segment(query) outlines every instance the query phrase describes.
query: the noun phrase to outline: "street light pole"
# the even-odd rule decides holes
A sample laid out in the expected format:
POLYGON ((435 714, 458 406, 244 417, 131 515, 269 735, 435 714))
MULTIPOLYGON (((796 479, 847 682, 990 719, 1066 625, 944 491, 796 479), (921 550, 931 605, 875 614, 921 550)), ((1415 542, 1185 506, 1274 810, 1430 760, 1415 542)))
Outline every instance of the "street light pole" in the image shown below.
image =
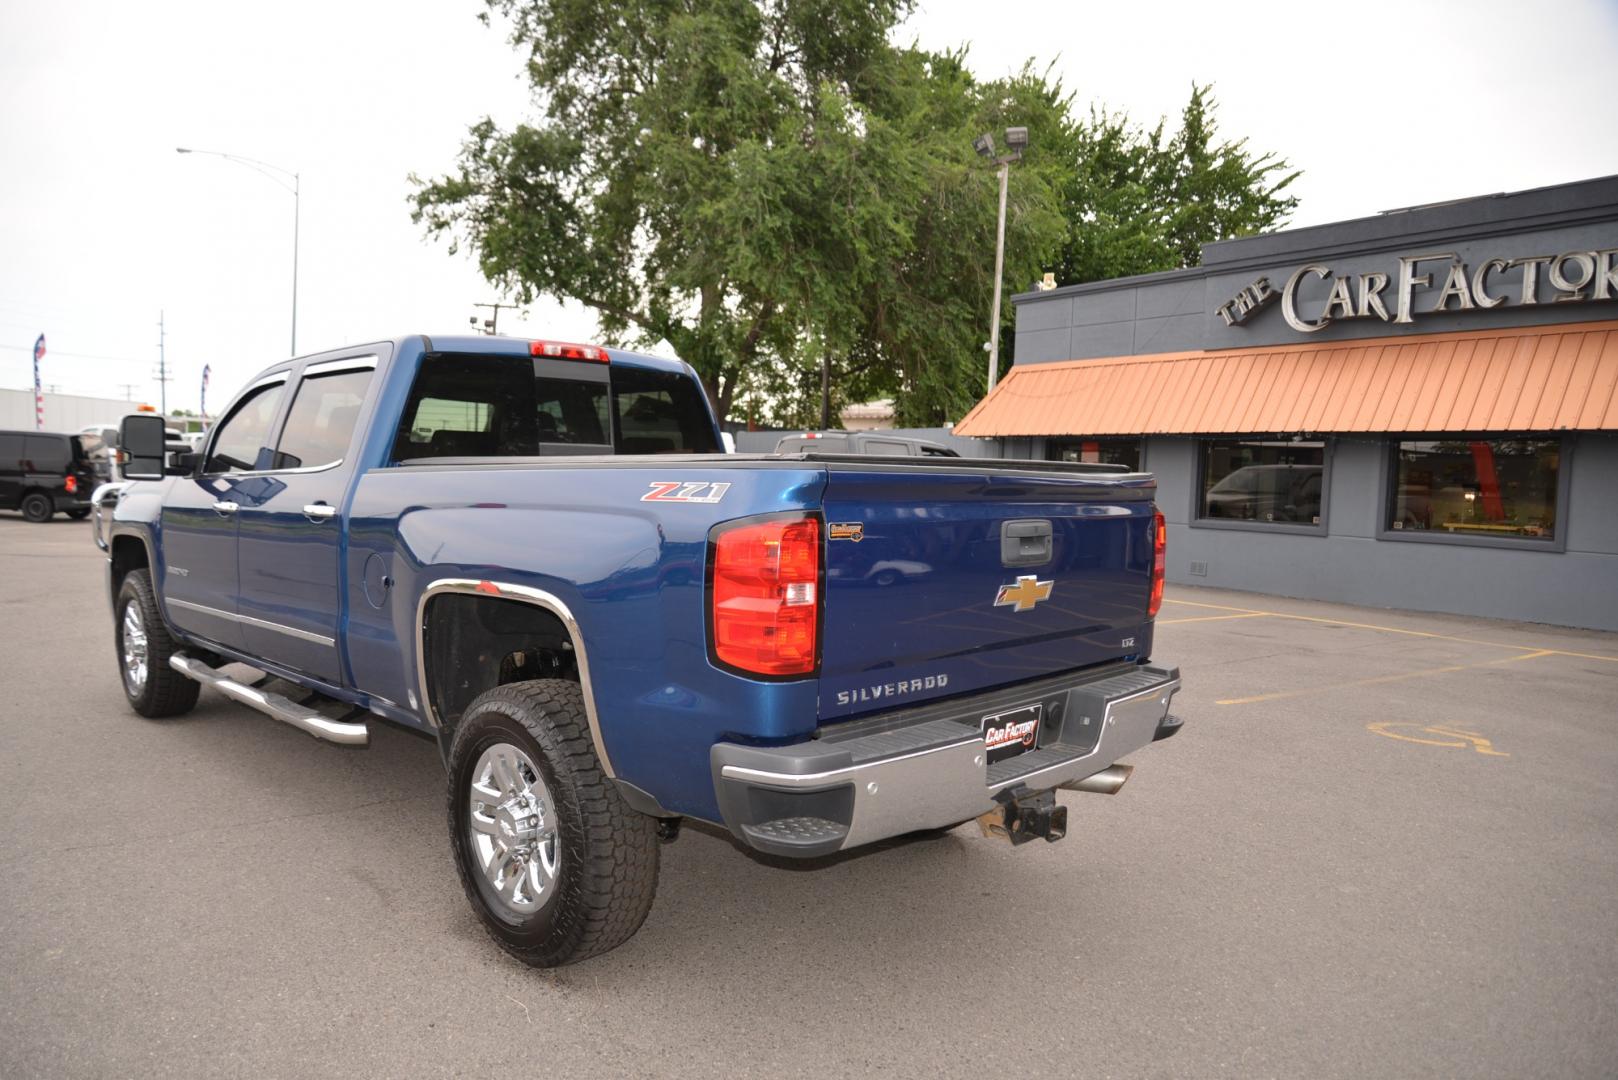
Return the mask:
POLYGON ((1005 130, 1005 138, 1009 153, 997 156, 992 134, 985 134, 974 139, 974 147, 981 156, 998 166, 999 192, 996 249, 987 369, 987 391, 992 392, 997 384, 1006 215, 1009 173, 1009 164, 1020 160, 1028 144, 1028 133, 1026 127, 1012 127, 1005 130))
POLYGON ((294 239, 292 285, 290 355, 297 356, 296 337, 299 257, 299 239, 301 208, 300 174, 294 171, 293 177, 294 211, 294 239))
POLYGON ((988 360, 987 390, 992 393, 997 382, 998 368, 1000 324, 1005 231, 1009 167, 1009 161, 1002 161, 998 168, 999 180, 999 201, 996 250, 990 330, 990 344, 988 360))
POLYGON ((300 173, 260 160, 224 152, 177 147, 176 152, 182 154, 201 154, 217 157, 243 165, 262 174, 293 194, 294 200, 294 241, 292 267, 291 331, 291 355, 297 355, 296 339, 300 216, 301 212, 300 173), (282 177, 290 177, 292 182, 289 186, 282 177))

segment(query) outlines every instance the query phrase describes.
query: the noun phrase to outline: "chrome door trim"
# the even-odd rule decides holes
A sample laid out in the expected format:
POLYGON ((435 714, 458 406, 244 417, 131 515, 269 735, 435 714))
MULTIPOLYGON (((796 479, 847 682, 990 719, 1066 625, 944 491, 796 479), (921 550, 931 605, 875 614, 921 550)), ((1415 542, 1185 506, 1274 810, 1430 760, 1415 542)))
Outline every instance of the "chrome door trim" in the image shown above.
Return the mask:
POLYGON ((332 462, 315 466, 279 469, 233 471, 229 472, 201 474, 207 477, 227 478, 231 480, 269 476, 308 474, 328 471, 342 465, 344 458, 332 462))
POLYGON ((423 716, 435 731, 442 727, 433 710, 425 664, 425 614, 428 603, 433 597, 447 593, 491 596, 527 603, 549 611, 558 617, 569 634, 579 670, 581 690, 593 745, 604 771, 610 779, 616 776, 606 749, 595 703, 587 653, 579 625, 566 604, 552 593, 526 586, 480 579, 442 578, 431 582, 424 591, 418 604, 416 623, 416 655, 417 679, 423 716))
POLYGON ((321 362, 305 367, 302 372, 302 378, 356 370, 371 370, 377 367, 379 358, 375 355, 369 355, 321 362))
POLYGON ((313 632, 287 626, 254 617, 234 613, 179 599, 168 599, 167 603, 172 606, 179 607, 239 623, 253 626, 331 647, 335 645, 335 638, 313 632))

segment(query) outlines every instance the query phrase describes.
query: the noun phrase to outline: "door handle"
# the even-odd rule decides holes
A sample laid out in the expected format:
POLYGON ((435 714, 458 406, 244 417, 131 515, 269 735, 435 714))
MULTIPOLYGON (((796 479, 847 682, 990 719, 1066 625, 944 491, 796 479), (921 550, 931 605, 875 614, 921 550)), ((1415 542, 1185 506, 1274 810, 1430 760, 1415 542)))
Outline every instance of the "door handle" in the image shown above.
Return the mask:
POLYGON ((303 514, 312 521, 321 522, 333 518, 337 512, 337 507, 324 503, 316 503, 303 506, 303 514))
POLYGON ((222 516, 227 516, 236 513, 239 509, 239 504, 235 502, 221 500, 213 502, 212 507, 216 512, 222 516))
POLYGON ((1045 519, 1005 521, 1001 529, 1001 546, 1002 564, 1007 567, 1043 565, 1051 561, 1053 550, 1053 523, 1045 519))

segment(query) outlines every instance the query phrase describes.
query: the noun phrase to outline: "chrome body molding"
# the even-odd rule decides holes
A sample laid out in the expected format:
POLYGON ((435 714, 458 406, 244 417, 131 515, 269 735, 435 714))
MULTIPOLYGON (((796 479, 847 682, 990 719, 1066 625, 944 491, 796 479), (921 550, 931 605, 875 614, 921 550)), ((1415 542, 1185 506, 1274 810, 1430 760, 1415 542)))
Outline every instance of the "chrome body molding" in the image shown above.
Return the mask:
POLYGON ((336 645, 333 637, 291 627, 280 624, 179 599, 166 599, 165 603, 172 606, 231 621, 254 626, 330 647, 336 645))
POLYGON ((559 597, 540 589, 484 579, 445 578, 432 581, 423 592, 418 603, 416 621, 416 664, 421 713, 432 729, 441 730, 442 723, 433 710, 425 662, 426 608, 433 597, 448 594, 460 594, 507 599, 537 606, 557 616, 570 637, 579 672, 581 690, 593 745, 605 773, 610 778, 617 776, 606 749, 595 703, 587 652, 580 628, 570 609, 559 597))
MULTIPOLYGON (((806 793, 852 786, 853 808, 842 850, 915 831, 954 825, 995 809, 998 795, 1015 787, 1034 792, 1066 786, 1095 792, 1123 786, 1118 772, 1107 772, 1119 759, 1152 743, 1181 684, 1177 670, 1166 671, 1151 685, 1107 701, 1095 746, 1086 751, 1057 744, 990 766, 983 734, 961 725, 960 736, 919 750, 862 760, 843 767, 814 772, 790 772, 794 755, 803 751, 803 743, 776 748, 738 747, 722 742, 713 749, 719 783, 806 793), (780 753, 781 770, 761 766, 761 756, 780 753), (726 758, 744 755, 753 765, 724 763, 726 758), (1025 768, 1006 769, 1012 762, 1026 762, 1025 768)), ((871 738, 890 739, 902 732, 901 728, 871 738)))
POLYGON ((268 693, 236 681, 209 666, 182 653, 177 653, 170 657, 169 666, 187 677, 213 688, 229 697, 322 740, 350 746, 368 746, 369 730, 366 724, 335 720, 278 694, 268 693))

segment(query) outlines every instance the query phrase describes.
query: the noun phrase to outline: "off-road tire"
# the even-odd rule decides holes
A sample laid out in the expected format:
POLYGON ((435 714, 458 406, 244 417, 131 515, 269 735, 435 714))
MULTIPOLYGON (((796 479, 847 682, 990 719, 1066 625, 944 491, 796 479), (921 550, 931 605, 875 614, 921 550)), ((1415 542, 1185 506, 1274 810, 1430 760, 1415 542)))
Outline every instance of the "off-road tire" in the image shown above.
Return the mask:
POLYGON ((468 899, 490 936, 509 954, 529 965, 544 968, 574 963, 610 951, 633 936, 648 916, 655 896, 659 858, 656 819, 632 810, 604 771, 594 748, 579 685, 565 680, 534 680, 503 685, 476 698, 466 710, 452 740, 449 754, 448 821, 455 866, 468 899), (468 836, 472 774, 483 752, 502 742, 522 749, 537 767, 553 802, 561 861, 556 892, 534 913, 521 917, 495 898, 468 836))
POLYGON ((159 610, 151 585, 148 570, 138 569, 128 573, 121 584, 114 607, 114 645, 122 684, 131 707, 142 716, 155 719, 176 716, 190 711, 198 700, 201 685, 168 666, 170 657, 181 650, 181 645, 170 634, 159 610), (137 691, 125 672, 125 616, 128 605, 137 605, 147 641, 147 672, 144 681, 137 691))
POLYGON ((49 521, 54 513, 54 507, 50 496, 38 491, 33 491, 24 496, 19 507, 24 518, 30 522, 37 523, 44 523, 49 521))

